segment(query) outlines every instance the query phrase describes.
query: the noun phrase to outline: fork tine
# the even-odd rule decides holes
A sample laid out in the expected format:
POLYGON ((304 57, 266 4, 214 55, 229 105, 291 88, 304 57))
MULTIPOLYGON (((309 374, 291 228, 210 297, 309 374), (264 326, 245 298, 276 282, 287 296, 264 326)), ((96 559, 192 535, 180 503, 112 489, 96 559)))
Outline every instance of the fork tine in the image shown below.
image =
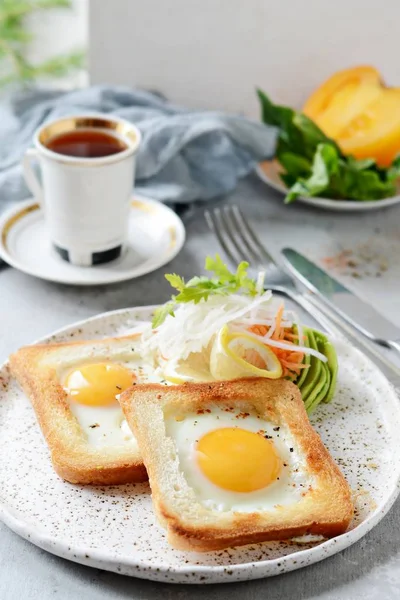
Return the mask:
POLYGON ((250 263, 258 260, 257 256, 250 250, 249 254, 249 250, 243 242, 242 237, 236 227, 231 215, 230 206, 225 206, 221 211, 221 224, 226 237, 234 247, 240 260, 238 261, 244 260, 250 263))
POLYGON ((206 210, 204 214, 206 221, 209 227, 212 232, 216 237, 218 242, 228 259, 233 265, 237 265, 239 261, 235 257, 232 253, 230 248, 227 244, 223 236, 221 235, 219 223, 221 218, 218 218, 221 210, 217 208, 212 211, 206 210))
POLYGON ((244 230, 247 235, 246 239, 250 239, 255 248, 257 248, 262 257, 262 261, 268 265, 273 265, 276 263, 261 242, 246 218, 244 216, 241 210, 235 204, 232 209, 233 213, 241 225, 242 236, 244 230))
POLYGON ((249 259, 247 262, 251 263, 253 262, 261 266, 265 260, 260 252, 249 239, 246 229, 243 227, 239 213, 239 217, 236 210, 238 208, 234 205, 225 207, 225 211, 231 223, 232 228, 235 230, 236 234, 235 239, 239 239, 242 245, 246 248, 249 259))

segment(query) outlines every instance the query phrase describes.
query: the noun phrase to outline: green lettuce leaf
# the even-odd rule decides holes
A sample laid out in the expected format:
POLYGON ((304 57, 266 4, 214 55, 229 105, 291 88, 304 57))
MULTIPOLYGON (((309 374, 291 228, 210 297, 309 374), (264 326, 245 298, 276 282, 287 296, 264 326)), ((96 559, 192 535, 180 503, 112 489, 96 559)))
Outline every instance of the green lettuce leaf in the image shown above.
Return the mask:
POLYGON ((396 181, 400 176, 400 157, 399 155, 387 169, 378 167, 374 159, 357 160, 353 157, 344 155, 334 140, 327 137, 307 116, 288 107, 275 105, 262 90, 256 90, 260 101, 263 122, 278 128, 279 132, 276 150, 276 157, 284 169, 281 178, 289 190, 284 202, 291 203, 300 196, 312 197, 317 196, 335 199, 343 199, 365 201, 372 201, 396 195, 396 181))

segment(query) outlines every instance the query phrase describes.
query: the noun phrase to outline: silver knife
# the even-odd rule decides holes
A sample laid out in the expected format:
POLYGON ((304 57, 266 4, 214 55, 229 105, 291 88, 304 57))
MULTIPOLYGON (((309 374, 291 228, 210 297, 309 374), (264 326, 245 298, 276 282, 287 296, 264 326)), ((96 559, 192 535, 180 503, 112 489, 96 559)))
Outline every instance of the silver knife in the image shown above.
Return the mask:
POLYGON ((400 329, 384 317, 369 304, 360 298, 318 266, 294 249, 284 248, 282 252, 285 267, 290 274, 312 292, 335 313, 370 340, 384 347, 394 349, 400 352, 400 329))

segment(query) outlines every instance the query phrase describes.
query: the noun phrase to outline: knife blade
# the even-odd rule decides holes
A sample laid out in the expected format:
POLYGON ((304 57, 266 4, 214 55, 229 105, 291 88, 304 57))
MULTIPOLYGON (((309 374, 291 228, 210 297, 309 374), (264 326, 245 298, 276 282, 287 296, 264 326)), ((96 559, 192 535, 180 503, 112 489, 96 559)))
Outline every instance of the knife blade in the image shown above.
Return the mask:
POLYGON ((284 248, 281 252, 287 271, 312 292, 318 296, 321 301, 348 323, 371 340, 385 347, 400 350, 400 328, 381 315, 373 306, 363 300, 326 272, 300 253, 291 248, 284 248))

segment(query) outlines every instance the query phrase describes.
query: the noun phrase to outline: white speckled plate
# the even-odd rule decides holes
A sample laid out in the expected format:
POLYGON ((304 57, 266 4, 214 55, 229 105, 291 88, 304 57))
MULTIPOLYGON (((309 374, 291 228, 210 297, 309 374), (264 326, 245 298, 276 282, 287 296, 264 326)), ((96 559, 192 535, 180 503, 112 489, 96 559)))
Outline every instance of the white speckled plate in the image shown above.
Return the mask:
MULTIPOLYGON (((340 363, 340 373, 336 395, 332 403, 319 407, 312 421, 331 453, 340 465, 354 493, 356 515, 348 533, 318 544, 299 544, 284 542, 257 544, 229 550, 204 554, 178 552, 170 548, 154 516, 147 484, 118 486, 100 488, 71 485, 58 478, 52 470, 46 445, 43 440, 29 402, 10 376, 7 364, 0 368, 0 518, 15 532, 47 551, 76 562, 136 577, 176 583, 213 583, 254 579, 278 574, 314 563, 336 553, 357 541, 382 519, 398 495, 400 474, 400 446, 397 441, 400 428, 400 404, 395 391, 378 369, 365 357, 341 339, 335 341, 340 363)), ((144 307, 104 314, 64 329, 49 337, 45 341, 85 339, 114 335, 130 321, 149 317, 152 308, 144 307)))
MULTIPOLYGON (((316 207, 329 210, 341 212, 362 212, 376 210, 394 205, 400 203, 400 179, 397 186, 398 195, 374 201, 338 200, 320 197, 299 197, 296 201, 316 207)), ((255 170, 260 179, 279 192, 286 195, 287 189, 280 177, 281 168, 278 162, 274 160, 262 162, 256 166, 255 170)))
POLYGON ((185 229, 181 220, 172 209, 156 200, 136 195, 132 197, 128 219, 128 237, 122 255, 113 261, 88 268, 74 265, 62 259, 54 249, 48 234, 42 210, 37 202, 32 199, 17 204, 0 216, 0 258, 15 268, 34 276, 47 280, 66 284, 86 286, 107 284, 129 280, 153 271, 172 260, 180 252, 185 240, 185 229))

